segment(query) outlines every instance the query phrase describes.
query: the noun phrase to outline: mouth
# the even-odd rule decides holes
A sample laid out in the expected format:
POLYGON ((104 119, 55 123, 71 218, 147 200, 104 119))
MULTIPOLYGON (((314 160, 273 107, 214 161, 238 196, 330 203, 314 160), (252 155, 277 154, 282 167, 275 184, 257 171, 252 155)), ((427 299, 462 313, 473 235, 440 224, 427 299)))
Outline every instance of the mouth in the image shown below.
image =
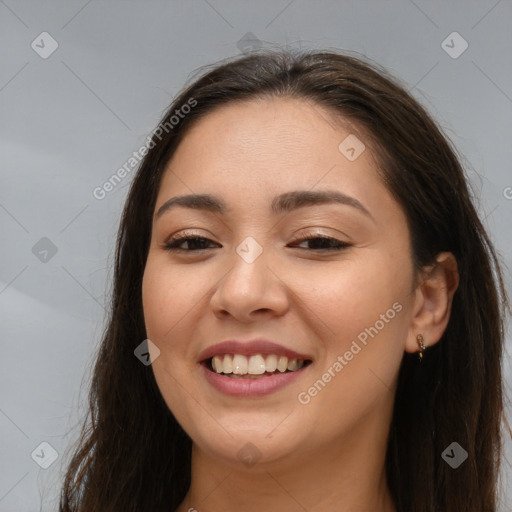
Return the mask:
POLYGON ((313 363, 310 359, 301 359, 288 357, 283 355, 271 354, 256 354, 248 356, 241 354, 220 354, 201 361, 202 365, 211 372, 228 378, 250 380, 266 378, 277 375, 298 372, 313 363))
POLYGON ((207 347, 198 357, 198 362, 208 383, 219 392, 225 395, 244 399, 265 397, 291 385, 305 373, 313 361, 312 357, 305 353, 301 353, 279 344, 263 339, 258 339, 244 342, 234 340, 229 340, 207 347))

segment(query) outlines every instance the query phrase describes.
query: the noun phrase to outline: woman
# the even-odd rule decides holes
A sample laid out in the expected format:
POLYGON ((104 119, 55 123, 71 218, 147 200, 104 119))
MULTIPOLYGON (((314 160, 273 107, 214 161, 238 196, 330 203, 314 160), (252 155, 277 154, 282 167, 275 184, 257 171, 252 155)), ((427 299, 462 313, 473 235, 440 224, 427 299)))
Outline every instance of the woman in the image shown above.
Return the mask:
POLYGON ((63 486, 60 511, 286 511, 479 512, 496 510, 503 413, 502 381, 503 319, 508 304, 495 251, 474 209, 463 170, 452 148, 425 110, 384 71, 353 57, 330 52, 265 52, 245 56, 220 64, 193 82, 174 102, 149 140, 147 153, 132 183, 119 230, 111 315, 97 360, 90 395, 91 422, 86 422, 63 486))

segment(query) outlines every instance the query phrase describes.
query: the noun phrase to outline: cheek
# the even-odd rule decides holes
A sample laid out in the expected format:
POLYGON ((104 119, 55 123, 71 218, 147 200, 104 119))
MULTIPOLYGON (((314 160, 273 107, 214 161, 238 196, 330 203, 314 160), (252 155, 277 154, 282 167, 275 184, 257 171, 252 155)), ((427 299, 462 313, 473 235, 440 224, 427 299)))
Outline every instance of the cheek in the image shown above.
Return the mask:
POLYGON ((189 401, 188 396, 180 382, 185 382, 193 376, 197 370, 188 352, 191 348, 187 342, 191 336, 191 327, 188 315, 193 315, 193 309, 200 299, 200 294, 194 293, 193 274, 189 273, 178 272, 166 262, 150 254, 145 268, 142 285, 143 308, 147 337, 160 348, 160 356, 152 363, 152 368, 157 384, 168 407, 178 417, 187 422, 192 421, 188 418, 190 411, 186 405, 189 401))
POLYGON ((165 314, 166 309, 166 296, 167 282, 163 279, 157 277, 161 275, 155 266, 149 258, 143 275, 142 290, 142 298, 145 324, 148 338, 155 341, 161 338, 161 334, 166 324, 169 323, 167 314, 165 314))
POLYGON ((207 279, 215 272, 195 270, 192 265, 171 265, 165 254, 149 254, 143 278, 142 290, 144 317, 147 337, 160 348, 160 355, 153 365, 153 369, 158 382, 165 395, 176 393, 180 395, 181 391, 177 382, 184 382, 195 377, 200 368, 196 360, 197 343, 201 335, 200 326, 205 317, 207 305, 205 294, 214 283, 207 279))
POLYGON ((390 332, 389 326, 400 318, 397 309, 404 309, 410 284, 410 270, 407 262, 397 260, 397 258, 369 251, 366 255, 358 255, 340 262, 314 267, 300 273, 300 278, 296 273, 290 283, 294 283, 291 288, 314 315, 310 316, 318 326, 325 325, 323 330, 332 348, 341 349, 361 332, 378 322, 378 328, 383 324, 380 315, 384 314, 387 320, 392 320, 385 323, 386 331, 390 332), (397 306, 393 309, 395 302, 402 306, 397 306))
POLYGON ((344 353, 349 350, 358 353, 353 358, 349 352, 347 359, 352 357, 350 365, 375 369, 386 382, 390 383, 402 357, 409 325, 408 308, 409 308, 412 265, 404 256, 396 257, 390 254, 381 253, 377 255, 370 255, 366 261, 361 260, 348 276, 344 276, 337 298, 339 335, 338 340, 342 340, 344 353))
POLYGON ((148 337, 163 342, 170 334, 174 330, 173 326, 191 310, 200 298, 195 292, 194 279, 194 273, 179 272, 162 259, 149 255, 144 273, 142 285, 142 292, 144 316, 148 337))
POLYGON ((406 263, 390 258, 383 258, 381 253, 378 258, 369 257, 365 262, 360 258, 343 262, 335 272, 329 270, 324 277, 317 273, 315 286, 310 289, 308 305, 317 316, 316 326, 326 325, 328 335, 323 336, 323 352, 314 375, 302 390, 302 401, 310 400, 310 408, 306 407, 304 412, 323 425, 322 429, 325 436, 334 435, 340 427, 347 429, 356 418, 362 418, 376 407, 386 407, 393 396, 391 391, 402 359, 408 326, 407 302, 409 281, 409 272, 406 263))
POLYGON ((402 358, 409 325, 408 306, 412 265, 393 256, 368 253, 367 257, 343 262, 335 272, 330 272, 319 281, 312 292, 310 304, 314 304, 315 311, 323 324, 328 326, 328 336, 324 337, 324 350, 314 381, 330 370, 336 377, 324 375, 329 382, 316 405, 323 410, 337 410, 336 415, 340 421, 346 415, 363 414, 379 401, 386 398, 393 386, 402 358), (340 407, 341 397, 344 403, 340 407))

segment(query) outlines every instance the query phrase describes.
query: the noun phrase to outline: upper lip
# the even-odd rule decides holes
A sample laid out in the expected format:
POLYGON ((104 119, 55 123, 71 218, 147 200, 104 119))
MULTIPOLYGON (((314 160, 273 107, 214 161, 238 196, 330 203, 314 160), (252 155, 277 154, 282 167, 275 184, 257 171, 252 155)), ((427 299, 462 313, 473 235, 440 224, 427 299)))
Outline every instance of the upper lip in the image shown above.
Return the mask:
POLYGON ((272 354, 285 356, 291 359, 310 360, 311 357, 265 339, 256 339, 249 341, 243 342, 235 340, 228 340, 208 347, 200 353, 199 358, 200 362, 207 360, 216 355, 233 354, 237 354, 249 356, 259 354, 265 355, 272 354))

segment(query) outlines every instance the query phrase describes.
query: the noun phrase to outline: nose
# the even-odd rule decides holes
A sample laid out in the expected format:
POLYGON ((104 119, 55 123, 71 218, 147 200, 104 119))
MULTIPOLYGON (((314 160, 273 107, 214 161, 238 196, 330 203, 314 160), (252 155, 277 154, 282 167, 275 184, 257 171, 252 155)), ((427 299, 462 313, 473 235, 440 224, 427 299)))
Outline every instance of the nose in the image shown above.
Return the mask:
POLYGON ((283 278, 276 269, 270 267, 266 251, 264 251, 253 261, 246 259, 234 250, 231 268, 217 284, 210 301, 213 312, 219 318, 224 319, 230 316, 243 323, 249 323, 260 319, 264 316, 273 317, 282 315, 289 309, 288 289, 283 278))

